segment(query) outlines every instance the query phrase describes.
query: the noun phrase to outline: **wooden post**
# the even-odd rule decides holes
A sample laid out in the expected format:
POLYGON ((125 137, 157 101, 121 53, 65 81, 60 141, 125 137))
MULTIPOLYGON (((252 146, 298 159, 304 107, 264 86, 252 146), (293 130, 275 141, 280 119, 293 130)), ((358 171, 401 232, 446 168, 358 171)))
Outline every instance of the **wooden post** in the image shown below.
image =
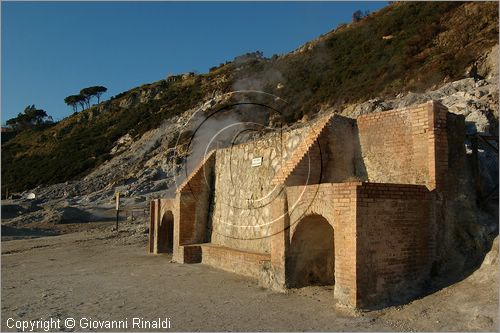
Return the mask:
POLYGON ((120 206, 119 208, 120 202, 120 192, 116 192, 115 197, 116 195, 116 231, 118 231, 119 214, 119 212, 120 206))

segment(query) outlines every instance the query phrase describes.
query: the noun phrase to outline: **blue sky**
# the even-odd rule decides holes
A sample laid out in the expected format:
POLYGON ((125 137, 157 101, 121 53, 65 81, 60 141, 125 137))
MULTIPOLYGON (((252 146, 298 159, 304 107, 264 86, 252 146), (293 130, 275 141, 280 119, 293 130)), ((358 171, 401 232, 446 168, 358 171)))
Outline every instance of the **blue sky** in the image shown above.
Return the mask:
POLYGON ((23 111, 31 103, 44 110, 58 120, 72 113, 71 109, 63 101, 66 96, 78 93, 81 88, 94 85, 104 85, 109 89, 102 99, 107 99, 116 94, 142 84, 164 79, 169 74, 176 74, 189 71, 207 72, 209 68, 243 53, 259 50, 263 51, 265 56, 288 53, 309 40, 333 29, 340 23, 350 22, 352 13, 358 9, 374 11, 385 6, 386 2, 110 2, 1 2, 1 35, 2 39, 1 92, 2 123, 23 111))

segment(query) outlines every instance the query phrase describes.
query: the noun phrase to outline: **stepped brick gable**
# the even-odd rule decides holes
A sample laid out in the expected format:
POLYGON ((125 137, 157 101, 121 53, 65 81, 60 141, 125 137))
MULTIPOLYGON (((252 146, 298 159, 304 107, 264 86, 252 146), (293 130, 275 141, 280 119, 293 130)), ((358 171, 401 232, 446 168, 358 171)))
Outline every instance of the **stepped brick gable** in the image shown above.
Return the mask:
POLYGON ((429 278, 440 241, 439 237, 445 215, 443 211, 456 170, 465 167, 456 161, 466 161, 450 154, 464 154, 463 150, 449 149, 450 144, 460 144, 461 136, 449 132, 463 129, 463 117, 452 115, 439 102, 431 101, 424 104, 402 109, 369 114, 352 119, 335 114, 319 117, 306 126, 262 139, 214 151, 207 155, 178 188, 175 198, 153 200, 151 204, 150 237, 149 249, 151 253, 172 252, 174 261, 181 263, 201 263, 257 279, 262 286, 279 291, 311 285, 332 285, 332 297, 340 304, 356 308, 375 308, 408 301, 422 293, 429 278))

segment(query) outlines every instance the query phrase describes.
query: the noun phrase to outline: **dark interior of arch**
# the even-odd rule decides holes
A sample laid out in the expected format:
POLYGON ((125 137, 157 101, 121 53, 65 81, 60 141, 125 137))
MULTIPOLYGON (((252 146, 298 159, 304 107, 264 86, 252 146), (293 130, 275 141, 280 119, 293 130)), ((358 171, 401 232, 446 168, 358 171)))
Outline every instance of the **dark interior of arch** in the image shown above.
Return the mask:
POLYGON ((290 287, 301 287, 311 285, 330 285, 335 283, 334 274, 334 233, 333 229, 326 219, 319 215, 311 215, 303 218, 299 223, 292 239, 290 246, 290 254, 287 260, 287 282, 290 287))
POLYGON ((158 230, 158 253, 171 253, 173 249, 173 226, 174 222, 173 215, 171 211, 167 211, 163 216, 158 230))

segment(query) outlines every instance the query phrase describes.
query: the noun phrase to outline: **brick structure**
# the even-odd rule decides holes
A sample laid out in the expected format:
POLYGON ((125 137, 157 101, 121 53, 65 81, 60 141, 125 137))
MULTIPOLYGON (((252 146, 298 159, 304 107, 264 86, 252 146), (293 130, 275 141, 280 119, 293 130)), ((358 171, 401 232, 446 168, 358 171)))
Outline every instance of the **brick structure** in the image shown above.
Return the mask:
POLYGON ((450 124, 463 130, 463 118, 448 122, 451 116, 440 103, 432 101, 418 106, 360 116, 355 120, 336 115, 320 117, 307 126, 262 139, 215 151, 206 156, 178 189, 175 198, 152 200, 149 252, 158 253, 173 250, 173 260, 180 263, 202 263, 258 279, 261 285, 278 290, 315 284, 335 285, 333 295, 339 303, 358 308, 373 308, 406 301, 422 293, 436 255, 441 214, 453 168, 462 168, 460 164, 448 165, 450 150, 448 144, 450 124), (252 164, 256 158, 261 163, 252 164))

